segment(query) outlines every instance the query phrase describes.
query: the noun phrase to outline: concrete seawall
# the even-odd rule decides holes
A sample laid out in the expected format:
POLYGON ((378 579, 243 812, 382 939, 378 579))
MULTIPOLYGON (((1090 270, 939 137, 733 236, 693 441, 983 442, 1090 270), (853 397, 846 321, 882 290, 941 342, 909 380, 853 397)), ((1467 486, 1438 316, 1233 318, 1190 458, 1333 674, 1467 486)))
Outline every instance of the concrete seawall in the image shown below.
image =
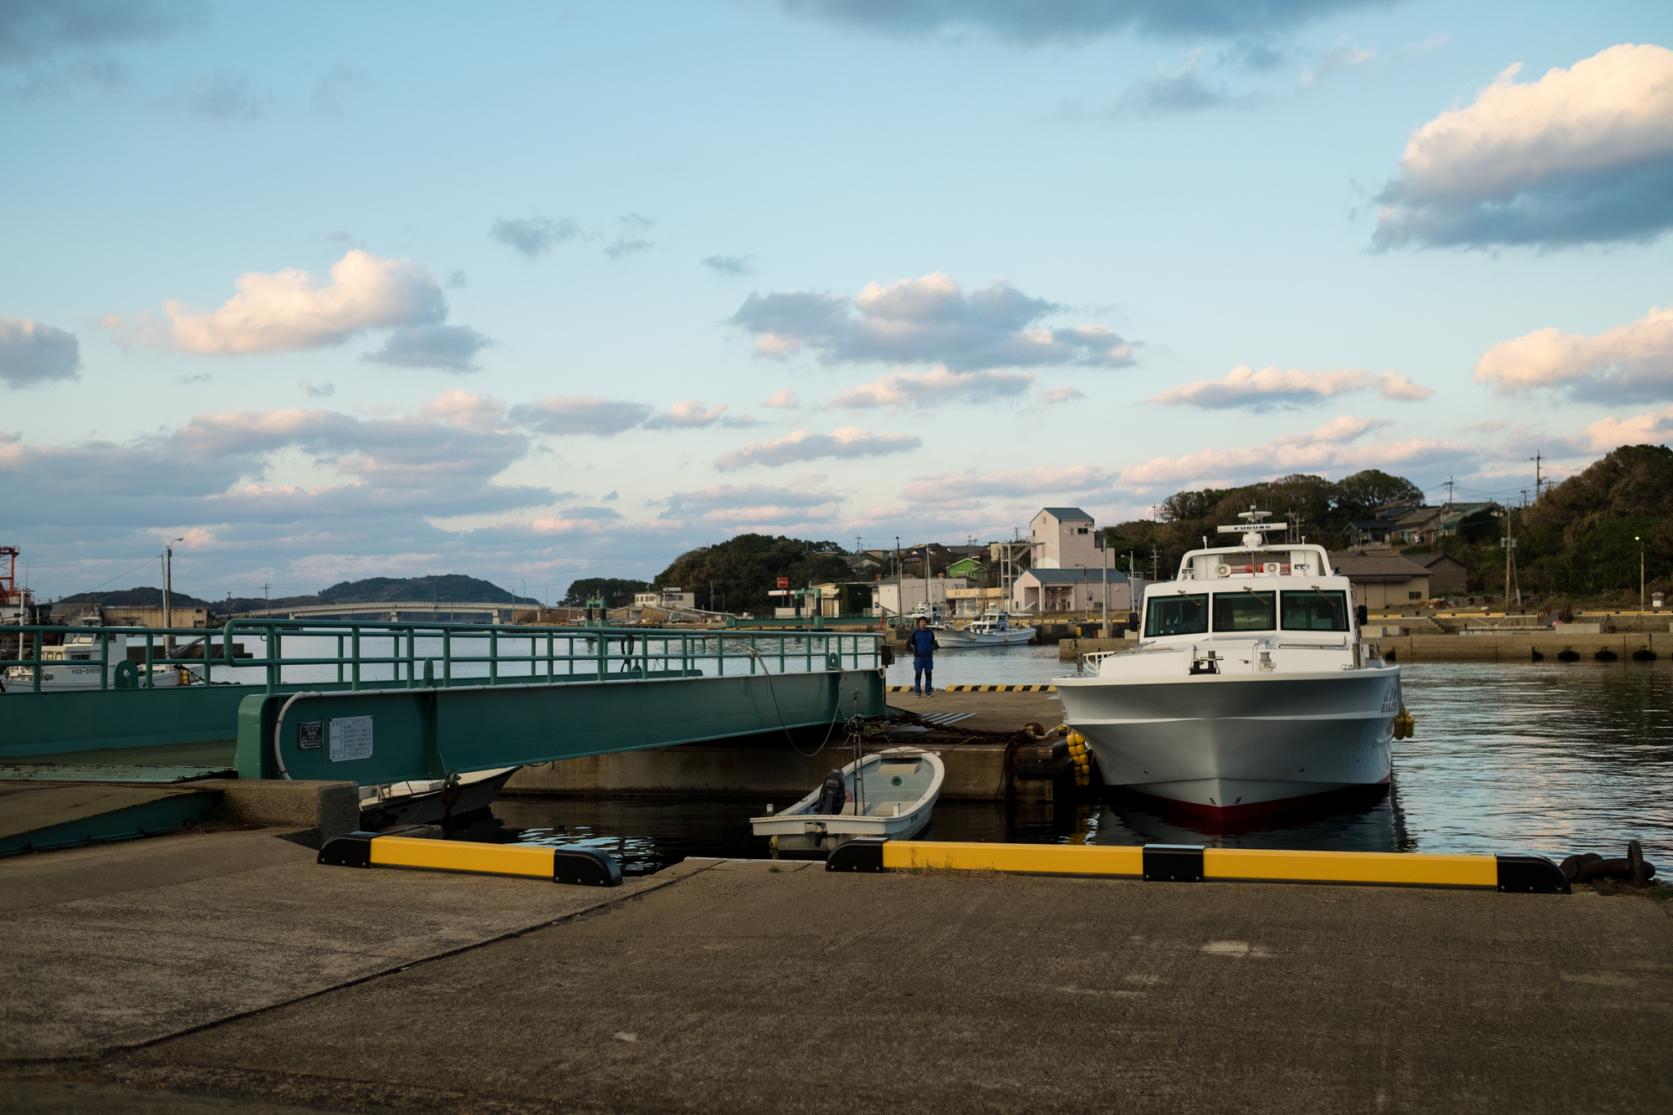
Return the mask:
MULTIPOLYGON (((785 744, 773 748, 697 745, 595 756, 527 766, 518 771, 504 788, 507 794, 562 795, 761 800, 782 809, 816 788, 828 771, 852 761, 853 753, 836 742, 815 756, 802 755, 785 744)), ((923 746, 941 756, 947 773, 941 798, 956 801, 1005 801, 1005 747, 991 743, 919 744, 902 740, 902 745, 923 746)), ((1021 801, 1051 801, 1052 783, 1044 781, 1015 781, 1011 799, 1021 801)))
MULTIPOLYGON (((1381 637, 1369 640, 1398 662, 1457 661, 1558 661, 1566 650, 1582 660, 1611 660, 1630 662, 1653 654, 1654 660, 1673 659, 1673 631, 1639 633, 1575 634, 1560 632, 1538 632, 1479 635, 1425 634, 1381 637)), ((1082 654, 1130 649, 1135 643, 1121 639, 1069 639, 1059 644, 1059 660, 1073 661, 1082 654)))

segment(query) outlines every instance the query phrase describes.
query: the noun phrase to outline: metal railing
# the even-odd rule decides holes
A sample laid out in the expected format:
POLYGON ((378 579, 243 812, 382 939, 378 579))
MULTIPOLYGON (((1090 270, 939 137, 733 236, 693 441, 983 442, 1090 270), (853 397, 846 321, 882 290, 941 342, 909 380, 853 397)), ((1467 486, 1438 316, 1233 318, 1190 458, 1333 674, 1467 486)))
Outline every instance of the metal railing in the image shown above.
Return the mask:
POLYGON ((17 648, 0 661, 6 690, 39 692, 63 689, 162 688, 180 684, 244 684, 274 690, 293 685, 335 683, 348 689, 546 683, 587 680, 623 681, 672 676, 727 676, 881 668, 881 634, 800 630, 795 632, 502 625, 439 622, 236 619, 217 629, 23 625, 0 628, 0 640, 13 639, 17 648), (92 635, 91 655, 86 659, 66 660, 48 638, 62 646, 71 636, 92 635), (87 684, 59 680, 58 670, 79 669, 87 684), (89 677, 97 665, 97 684, 89 677))

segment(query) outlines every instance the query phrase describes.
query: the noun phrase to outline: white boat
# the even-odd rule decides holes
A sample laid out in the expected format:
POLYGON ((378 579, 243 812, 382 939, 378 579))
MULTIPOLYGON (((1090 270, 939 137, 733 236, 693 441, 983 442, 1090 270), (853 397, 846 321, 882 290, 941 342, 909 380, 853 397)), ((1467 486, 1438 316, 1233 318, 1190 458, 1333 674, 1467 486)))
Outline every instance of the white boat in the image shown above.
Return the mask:
MULTIPOLYGON (((81 630, 67 632, 60 644, 39 647, 38 656, 41 660, 39 688, 43 692, 117 687, 117 670, 129 660, 126 635, 81 630), (108 649, 101 650, 101 643, 108 644, 108 649), (101 667, 101 654, 106 660, 101 667)), ((136 686, 143 688, 165 688, 180 685, 183 670, 178 666, 151 665, 149 682, 146 677, 146 665, 135 663, 136 686)), ((15 693, 34 692, 36 667, 32 665, 13 665, 5 668, 3 690, 15 693)), ((96 620, 82 619, 81 624, 87 627, 96 624, 96 620)))
POLYGON ((940 756, 917 748, 895 748, 865 756, 828 775, 824 785, 783 811, 750 818, 755 835, 769 837, 776 853, 823 855, 856 836, 911 839, 928 826, 946 774, 940 756))
POLYGON ((451 788, 445 781, 425 780, 361 787, 361 827, 374 829, 411 824, 435 824, 490 808, 507 781, 521 767, 508 767, 463 774, 451 788))
POLYGON ((988 647, 1018 645, 1030 642, 1034 633, 1031 627, 1012 625, 1008 613, 990 609, 962 628, 947 627, 936 631, 937 642, 944 647, 951 648, 988 647))
POLYGON ((1183 557, 1176 579, 1146 588, 1140 639, 1132 650, 1084 656, 1087 675, 1055 679, 1067 724, 1084 736, 1106 786, 1150 794, 1222 823, 1274 811, 1317 794, 1388 783, 1397 720, 1410 727, 1402 702, 1400 671, 1363 643, 1347 577, 1334 574, 1325 550, 1315 544, 1269 542, 1265 512, 1240 514, 1244 525, 1219 528, 1221 533, 1241 533, 1240 546, 1192 550, 1183 557))

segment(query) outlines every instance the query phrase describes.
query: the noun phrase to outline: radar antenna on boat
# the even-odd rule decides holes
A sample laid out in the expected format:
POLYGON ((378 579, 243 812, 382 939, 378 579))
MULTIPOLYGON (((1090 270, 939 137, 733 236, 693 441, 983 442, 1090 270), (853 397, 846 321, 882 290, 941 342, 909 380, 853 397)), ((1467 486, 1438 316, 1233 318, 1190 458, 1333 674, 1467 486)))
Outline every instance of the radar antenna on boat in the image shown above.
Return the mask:
POLYGON ((1287 529, 1287 524, 1266 522, 1271 513, 1259 510, 1252 505, 1247 511, 1238 513, 1237 517, 1244 522, 1242 526, 1234 525, 1219 526, 1216 531, 1221 534, 1241 534, 1241 544, 1248 549, 1258 549, 1265 545, 1267 533, 1287 529))

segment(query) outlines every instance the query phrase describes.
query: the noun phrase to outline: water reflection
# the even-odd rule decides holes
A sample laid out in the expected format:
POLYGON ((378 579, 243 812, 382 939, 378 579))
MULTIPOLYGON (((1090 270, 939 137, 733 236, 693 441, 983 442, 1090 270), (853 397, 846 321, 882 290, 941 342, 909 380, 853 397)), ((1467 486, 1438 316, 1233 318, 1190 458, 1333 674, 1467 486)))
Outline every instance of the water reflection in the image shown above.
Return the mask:
MULTIPOLYGON (((945 802, 937 807, 929 839, 1113 844, 1182 843, 1234 847, 1336 850, 1504 853, 1530 852, 1560 858, 1578 850, 1618 854, 1629 839, 1641 839, 1648 857, 1673 868, 1673 797, 1666 789, 1673 774, 1673 666, 1663 663, 1408 664, 1403 671, 1407 703, 1417 717, 1417 735, 1395 743, 1393 787, 1371 801, 1327 803, 1314 811, 1271 818, 1231 831, 1210 831, 1141 797, 1112 798, 1057 810, 1047 807, 1007 809, 997 804, 945 802)), ((626 869, 641 871, 691 855, 766 855, 766 848, 748 832, 749 801, 664 803, 513 800, 495 805, 499 838, 585 844, 622 855, 626 869)), ((987 675, 982 681, 1015 680, 987 675)))
POLYGON ((1356 851, 1413 851, 1417 844, 1407 831, 1397 787, 1378 787, 1364 794, 1335 798, 1318 806, 1229 827, 1206 824, 1139 795, 1108 795, 1098 802, 1074 803, 1063 809, 1044 805, 1006 810, 980 803, 948 803, 938 806, 929 839, 1102 845, 1183 844, 1233 848, 1356 851))

